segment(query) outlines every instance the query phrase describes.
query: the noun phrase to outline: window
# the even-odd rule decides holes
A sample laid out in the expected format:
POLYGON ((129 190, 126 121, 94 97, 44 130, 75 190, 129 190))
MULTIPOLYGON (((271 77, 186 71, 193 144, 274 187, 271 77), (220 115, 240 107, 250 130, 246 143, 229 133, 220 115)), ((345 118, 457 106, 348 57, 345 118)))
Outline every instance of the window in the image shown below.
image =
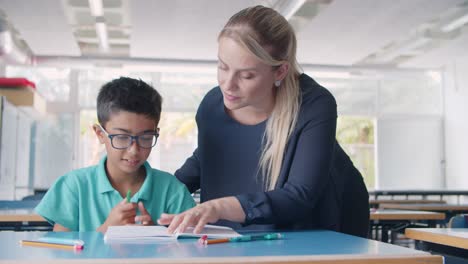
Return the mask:
MULTIPOLYGON (((206 93, 216 85, 216 75, 200 73, 195 74, 175 73, 158 73, 130 74, 126 75, 133 78, 139 78, 152 85, 163 96, 163 104, 161 118, 159 125, 160 133, 157 145, 153 148, 148 160, 152 167, 172 173, 182 166, 186 159, 191 156, 197 145, 197 129, 195 121, 195 115, 199 104, 206 93)), ((97 95, 100 88, 104 83, 120 76, 116 71, 112 74, 88 70, 79 73, 80 97, 80 104, 82 108, 80 115, 80 167, 95 165, 105 153, 105 147, 99 143, 91 126, 98 121, 95 106, 97 95)))
POLYGON ((336 136, 338 141, 348 155, 349 155, 355 166, 361 173, 364 179, 364 181, 368 189, 374 189, 375 185, 375 158, 374 135, 374 121, 372 118, 351 116, 340 116, 337 121, 337 129, 336 136))
MULTIPOLYGON (((163 96, 163 111, 159 126, 161 135, 148 160, 153 167, 173 173, 190 157, 197 144, 197 128, 195 122, 195 115, 199 104, 205 94, 216 85, 216 65, 209 69, 188 66, 183 69, 176 68, 169 70, 152 66, 145 70, 126 68, 99 68, 75 70, 67 68, 7 66, 5 70, 7 77, 25 77, 36 83, 38 92, 47 99, 49 113, 44 116, 35 115, 37 130, 35 138, 37 153, 42 153, 41 146, 48 149, 48 156, 33 157, 36 161, 35 166, 42 169, 42 173, 34 175, 35 187, 44 187, 65 172, 73 169, 96 164, 105 152, 103 146, 97 140, 91 125, 97 122, 95 105, 98 91, 104 83, 121 76, 139 78, 153 85, 163 96), (48 147, 48 141, 59 142, 55 148, 48 147), (61 137, 61 141, 53 141, 56 137, 61 137), (60 166, 55 166, 60 159, 60 166)), ((387 118, 422 121, 428 118, 441 118, 443 109, 441 73, 436 71, 412 70, 368 70, 356 68, 336 68, 329 66, 305 71, 333 94, 337 102, 339 115, 336 134, 337 139, 362 174, 368 189, 374 189, 377 183, 386 182, 381 177, 391 173, 385 165, 396 161, 399 156, 381 160, 378 167, 376 157, 385 157, 389 150, 382 147, 381 141, 377 140, 377 132, 381 127, 381 121, 387 118)), ((421 170, 422 164, 412 163, 402 169, 401 175, 412 175, 411 170, 421 170)), ((443 137, 432 136, 431 141, 443 145, 443 137)), ((393 137, 399 137, 393 133, 387 133, 393 137)), ((391 145, 397 150, 403 147, 391 145)), ((384 188, 389 185, 383 185, 379 188, 384 188)))

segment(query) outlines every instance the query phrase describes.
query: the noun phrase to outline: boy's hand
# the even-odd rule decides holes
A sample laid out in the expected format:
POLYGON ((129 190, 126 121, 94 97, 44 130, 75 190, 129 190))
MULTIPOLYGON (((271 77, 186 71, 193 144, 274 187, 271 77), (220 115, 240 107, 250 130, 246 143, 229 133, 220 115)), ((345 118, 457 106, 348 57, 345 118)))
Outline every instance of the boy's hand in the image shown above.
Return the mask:
POLYGON ((137 207, 136 203, 129 203, 124 199, 112 209, 103 225, 96 230, 102 232, 107 232, 107 227, 112 226, 124 225, 131 224, 135 224, 136 209, 137 207))
POLYGON ((154 225, 154 223, 151 216, 147 210, 145 208, 143 202, 139 201, 141 202, 138 202, 138 207, 141 215, 135 217, 134 221, 136 222, 140 222, 142 226, 143 225, 154 225))

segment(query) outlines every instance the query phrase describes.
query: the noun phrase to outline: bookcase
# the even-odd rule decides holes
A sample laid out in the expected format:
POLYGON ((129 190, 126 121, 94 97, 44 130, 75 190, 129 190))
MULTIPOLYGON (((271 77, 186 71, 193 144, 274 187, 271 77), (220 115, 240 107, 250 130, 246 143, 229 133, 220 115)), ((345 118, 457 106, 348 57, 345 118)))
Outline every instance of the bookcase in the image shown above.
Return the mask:
POLYGON ((46 113, 47 109, 46 101, 39 95, 35 89, 35 84, 24 78, 5 78, 1 77, 0 80, 0 200, 11 200, 20 199, 25 196, 32 194, 34 190, 33 181, 33 171, 35 158, 33 156, 34 142, 35 144, 34 130, 36 122, 35 116, 46 113))
POLYGON ((0 188, 0 200, 9 200, 20 199, 25 196, 33 193, 33 182, 31 170, 34 159, 32 155, 31 149, 34 145, 33 129, 34 129, 35 120, 20 107, 15 106, 4 96, 0 96, 0 188))
POLYGON ((0 200, 12 200, 15 196, 16 162, 17 136, 17 127, 18 113, 16 107, 3 96, 0 96, 0 113, 1 117, 0 142, 0 200))

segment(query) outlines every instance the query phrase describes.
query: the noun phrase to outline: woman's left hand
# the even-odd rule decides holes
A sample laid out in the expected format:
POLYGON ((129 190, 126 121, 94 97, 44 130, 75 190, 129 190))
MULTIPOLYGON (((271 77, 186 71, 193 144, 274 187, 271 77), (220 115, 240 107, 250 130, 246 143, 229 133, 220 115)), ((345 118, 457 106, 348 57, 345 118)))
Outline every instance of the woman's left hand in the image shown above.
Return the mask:
POLYGON ((162 214, 158 220, 158 224, 163 225, 169 225, 168 230, 169 233, 179 232, 182 233, 189 227, 195 227, 193 232, 197 234, 202 231, 205 225, 209 223, 214 223, 221 219, 223 219, 238 222, 243 222, 245 219, 245 215, 239 202, 235 197, 226 197, 224 198, 216 199, 205 202, 193 208, 179 214, 162 214))
POLYGON ((217 210, 215 199, 201 204, 180 214, 162 214, 158 220, 158 224, 163 225, 169 225, 168 230, 169 233, 179 232, 182 233, 187 229, 187 227, 195 226, 194 233, 200 233, 204 226, 208 223, 213 223, 219 220, 219 214, 217 210))

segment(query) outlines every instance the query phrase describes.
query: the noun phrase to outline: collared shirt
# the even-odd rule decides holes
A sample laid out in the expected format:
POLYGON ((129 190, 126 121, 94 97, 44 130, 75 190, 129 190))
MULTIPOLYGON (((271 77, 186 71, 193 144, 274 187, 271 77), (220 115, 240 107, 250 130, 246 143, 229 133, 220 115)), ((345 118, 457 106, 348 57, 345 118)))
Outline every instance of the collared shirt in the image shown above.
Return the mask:
MULTIPOLYGON (((49 190, 34 210, 52 224, 59 224, 73 231, 94 231, 104 223, 113 208, 124 199, 117 190, 113 188, 107 176, 105 166, 107 157, 103 157, 98 165, 75 170, 59 178, 49 190)), ((131 198, 131 202, 137 203, 141 200, 155 223, 162 213, 179 213, 196 206, 194 201, 184 184, 180 182, 171 174, 151 168, 148 162, 144 162, 146 177, 140 189, 131 198)), ((138 209, 137 215, 141 214, 138 209)))

